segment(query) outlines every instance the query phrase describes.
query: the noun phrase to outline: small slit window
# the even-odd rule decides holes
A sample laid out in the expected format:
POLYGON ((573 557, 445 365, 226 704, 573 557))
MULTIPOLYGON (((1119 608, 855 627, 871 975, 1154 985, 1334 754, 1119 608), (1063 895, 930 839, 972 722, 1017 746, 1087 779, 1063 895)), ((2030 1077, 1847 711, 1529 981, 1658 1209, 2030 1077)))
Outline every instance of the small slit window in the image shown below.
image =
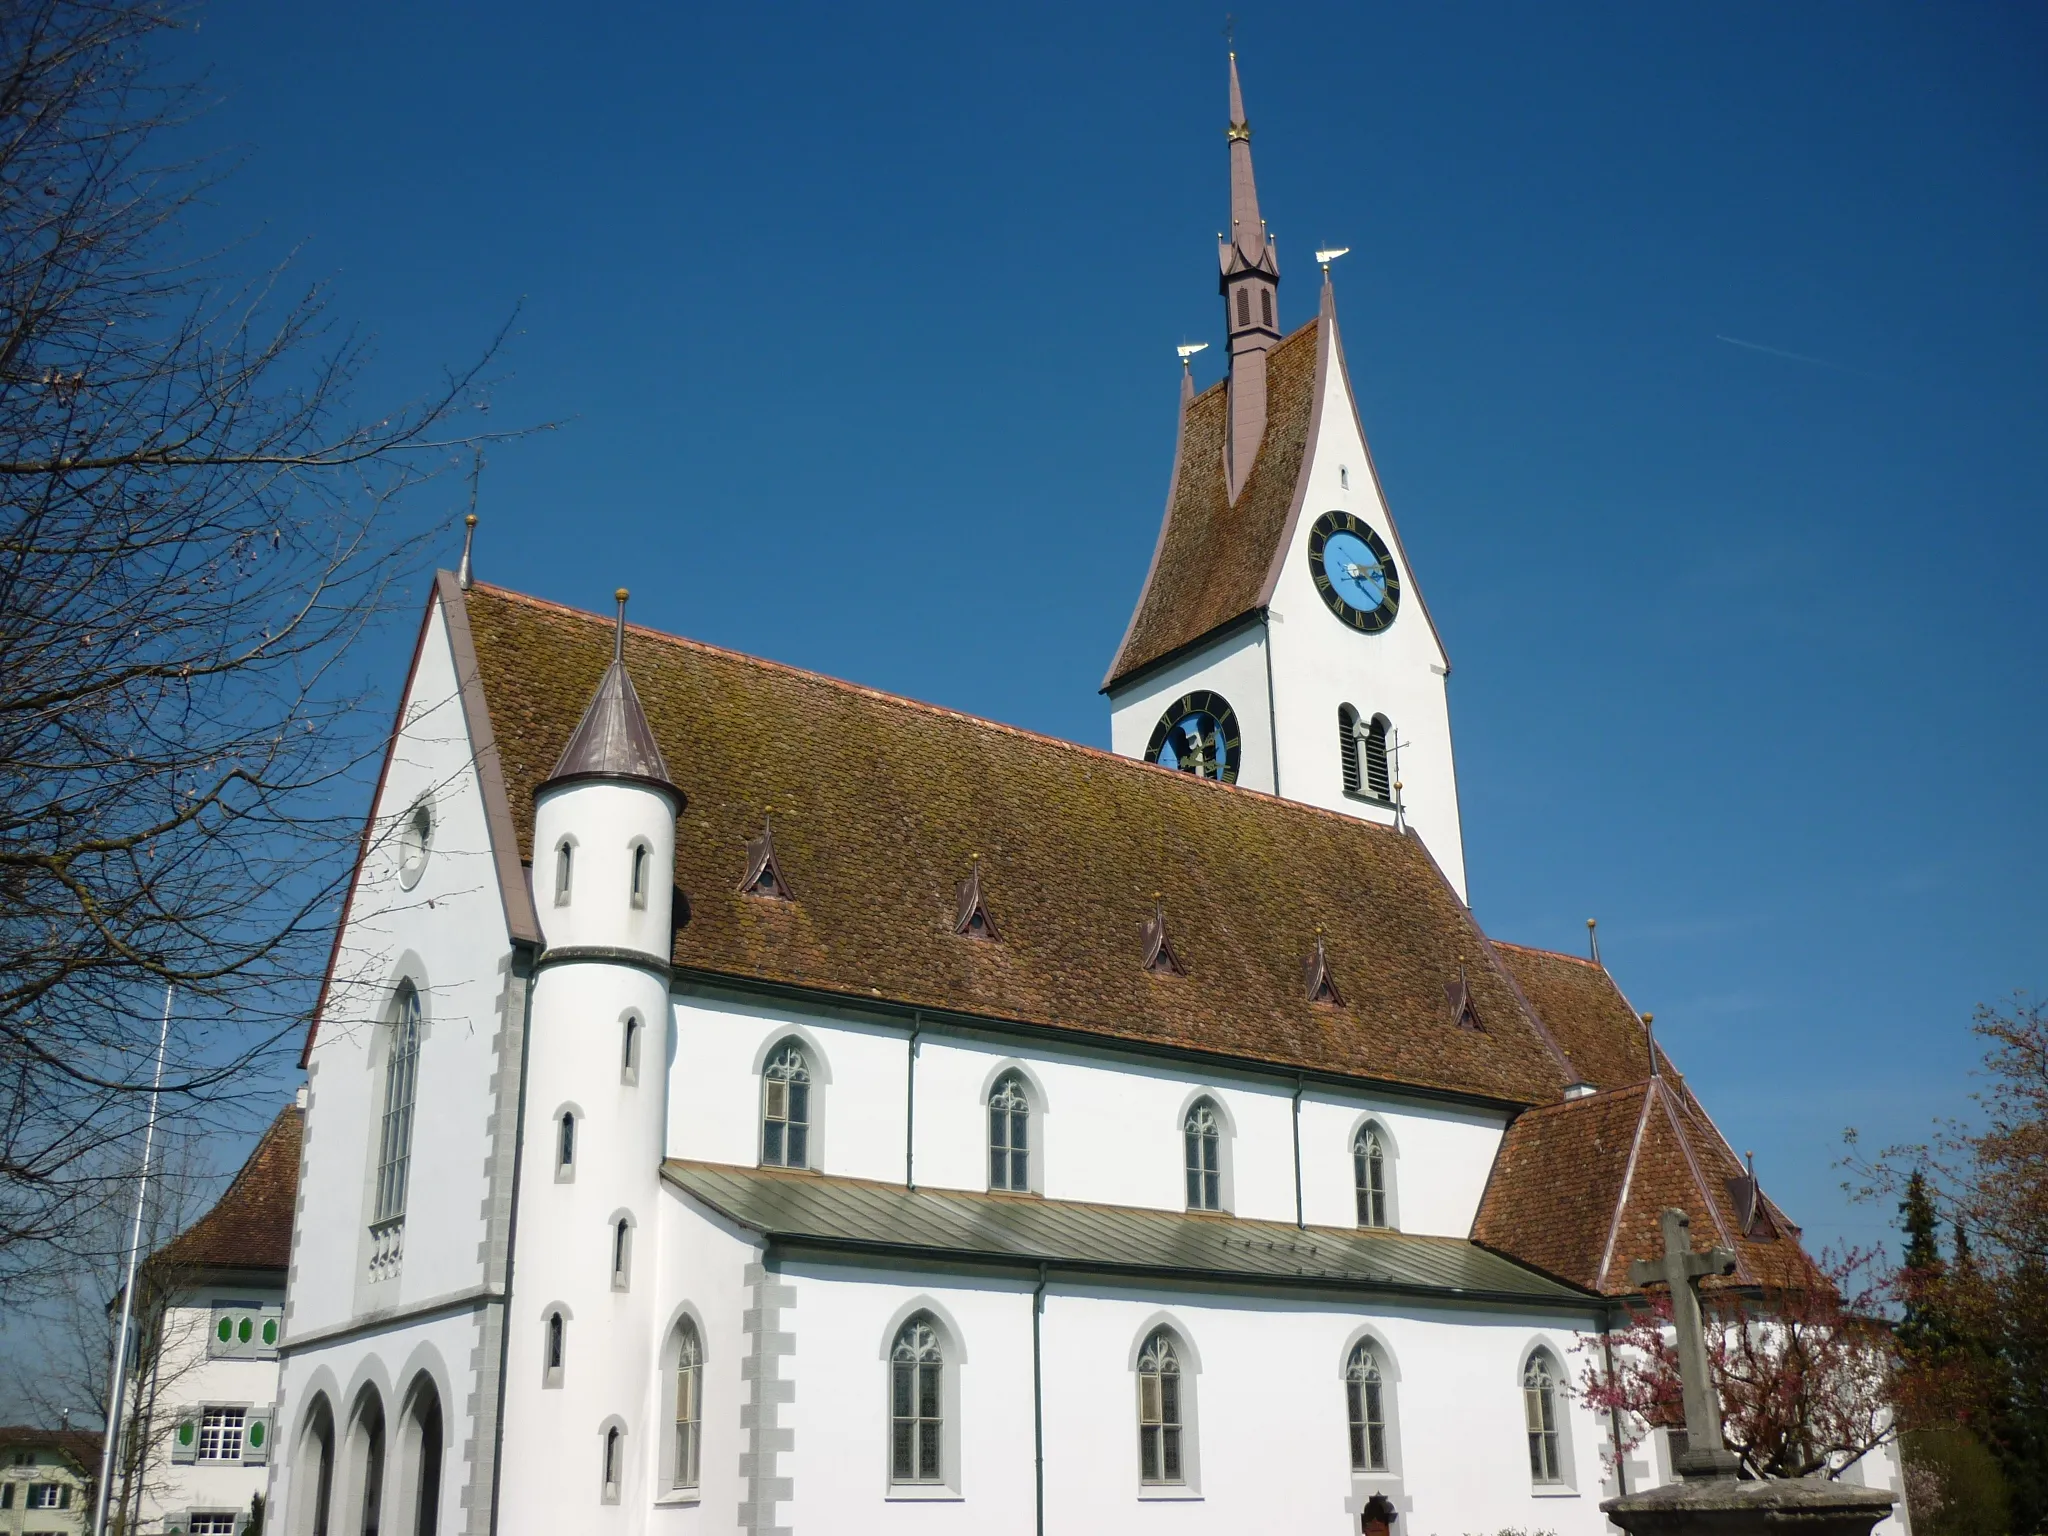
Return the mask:
POLYGON ((637 1084, 640 1063, 641 1037, 644 1032, 637 1015, 627 1014, 622 1022, 622 1051, 621 1082, 628 1085, 637 1084))
POLYGON ((611 1281, 612 1289, 621 1291, 629 1289, 631 1254, 632 1224, 628 1218, 621 1217, 614 1224, 611 1246, 611 1281))
POLYGON ((808 1168, 808 1144, 811 1076, 802 1046, 791 1040, 775 1050, 764 1071, 764 1093, 762 1143, 762 1160, 765 1165, 795 1168, 808 1168))
POLYGON ((602 1501, 608 1504, 617 1504, 620 1498, 620 1479, 622 1467, 623 1431, 615 1425, 606 1429, 603 1444, 602 1501))
POLYGON ((647 906, 651 857, 649 847, 644 843, 636 843, 631 850, 630 902, 633 909, 643 909, 647 906))
POLYGON ((1183 1484, 1186 1480, 1183 1440, 1183 1377, 1174 1339, 1169 1330, 1161 1329, 1150 1335, 1139 1357, 1137 1367, 1141 1481, 1148 1485, 1183 1484))
POLYGON ((559 1117, 557 1135, 557 1161, 556 1170, 558 1179, 567 1179, 573 1175, 575 1164, 577 1131, 574 1111, 566 1111, 559 1117))
POLYGON ((556 848, 554 900, 555 905, 564 906, 570 903, 573 873, 573 844, 565 838, 556 848))
POLYGON ((566 1318, 560 1309, 553 1309, 547 1316, 544 1327, 544 1386, 552 1388, 561 1386, 565 1355, 566 1318))

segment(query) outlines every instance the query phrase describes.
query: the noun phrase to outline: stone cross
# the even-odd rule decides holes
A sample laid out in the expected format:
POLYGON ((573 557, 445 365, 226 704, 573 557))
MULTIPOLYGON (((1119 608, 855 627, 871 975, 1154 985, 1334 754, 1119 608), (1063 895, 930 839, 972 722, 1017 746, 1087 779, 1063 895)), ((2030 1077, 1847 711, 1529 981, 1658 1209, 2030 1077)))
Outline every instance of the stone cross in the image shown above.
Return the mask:
POLYGON ((1670 1288, 1686 1425, 1687 1450, 1676 1459, 1678 1473, 1685 1478, 1734 1477, 1739 1460, 1727 1449, 1721 1433, 1720 1406, 1710 1378, 1704 1326, 1698 1287, 1703 1276, 1732 1274, 1736 1267, 1735 1254, 1720 1247, 1697 1253, 1691 1249, 1688 1215, 1680 1208, 1666 1208, 1660 1218, 1664 1249, 1662 1259, 1633 1261, 1630 1270, 1631 1282, 1641 1287, 1662 1282, 1670 1288))

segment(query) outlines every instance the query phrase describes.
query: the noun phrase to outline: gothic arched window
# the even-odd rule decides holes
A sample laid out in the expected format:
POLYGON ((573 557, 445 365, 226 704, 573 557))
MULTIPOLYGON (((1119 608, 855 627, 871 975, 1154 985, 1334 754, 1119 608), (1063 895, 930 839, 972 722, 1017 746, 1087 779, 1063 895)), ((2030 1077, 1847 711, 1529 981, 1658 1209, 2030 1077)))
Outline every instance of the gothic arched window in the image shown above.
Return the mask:
POLYGON ((1385 1146, 1378 1126, 1368 1124, 1361 1127, 1354 1138, 1352 1149, 1354 1166, 1358 1224, 1363 1227, 1388 1228, 1388 1188, 1385 1146))
POLYGON ((1547 1351, 1539 1349, 1531 1355, 1524 1370, 1522 1382, 1531 1476, 1537 1484, 1555 1484, 1563 1481, 1557 1401, 1557 1371, 1555 1363, 1547 1351))
POLYGON ((929 1315, 918 1312, 901 1328, 891 1351, 891 1410, 892 1426, 891 1481, 895 1483, 937 1483, 943 1481, 943 1355, 938 1333, 929 1315))
POLYGON ((1222 1172, 1223 1128, 1221 1117, 1213 1103, 1204 1097, 1190 1106, 1184 1120, 1187 1203, 1191 1210, 1218 1211, 1223 1208, 1222 1172))
POLYGON ((1183 1377, 1173 1332, 1161 1327, 1148 1338, 1137 1362, 1141 1481, 1147 1484, 1178 1484, 1186 1481, 1183 1447, 1184 1416, 1183 1377))
POLYGON ((701 1444, 703 1348, 696 1324, 686 1317, 679 1325, 676 1374, 674 1467, 672 1485, 679 1489, 698 1487, 701 1444))
POLYGON ((401 983, 394 998, 386 1063, 376 1194, 373 1222, 382 1223, 403 1217, 406 1207, 417 1076, 421 1011, 418 991, 411 981, 401 983))
POLYGON ((602 1503, 619 1503, 622 1469, 623 1431, 615 1425, 606 1429, 603 1448, 602 1503))
POLYGON ((576 1149, 576 1122, 574 1111, 564 1111, 560 1117, 558 1124, 557 1163, 557 1179, 566 1179, 574 1174, 576 1149))
POLYGON ((1343 787, 1347 793, 1359 793, 1363 787, 1360 763, 1360 734, 1358 712, 1352 705, 1344 704, 1339 706, 1338 717, 1340 741, 1340 759, 1343 787))
POLYGON ((630 1277, 632 1223, 627 1217, 620 1217, 614 1225, 611 1258, 611 1287, 616 1290, 628 1290, 630 1277))
POLYGON ((990 1188, 1025 1193, 1030 1189, 1029 1164, 1029 1136, 1030 1102, 1021 1074, 1012 1072, 998 1082, 989 1099, 990 1135, 990 1188))
POLYGON ((798 1168, 808 1167, 808 1156, 810 1072, 802 1047, 795 1041, 787 1041, 772 1054, 765 1069, 762 1144, 762 1160, 765 1165, 798 1168))
POLYGON ((558 1308, 550 1311, 546 1319, 544 1345, 544 1386, 560 1387, 565 1355, 565 1343, 566 1321, 563 1312, 558 1308))
POLYGON ((1369 1342, 1361 1341, 1350 1354, 1346 1370, 1346 1386, 1351 1462, 1353 1472, 1384 1472, 1388 1469, 1384 1379, 1377 1353, 1369 1342))
POLYGON ((1385 716, 1376 714, 1365 729, 1362 741, 1366 789, 1369 793, 1383 800, 1390 800, 1392 796, 1388 749, 1391 725, 1385 716))

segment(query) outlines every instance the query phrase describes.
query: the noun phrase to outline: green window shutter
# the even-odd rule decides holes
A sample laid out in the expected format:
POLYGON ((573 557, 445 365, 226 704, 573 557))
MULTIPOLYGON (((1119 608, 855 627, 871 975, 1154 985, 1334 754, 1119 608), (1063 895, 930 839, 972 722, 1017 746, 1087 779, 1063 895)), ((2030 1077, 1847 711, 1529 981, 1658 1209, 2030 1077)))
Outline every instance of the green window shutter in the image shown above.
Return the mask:
POLYGON ((71 1488, 69 1484, 61 1484, 58 1491, 58 1509, 69 1509, 70 1503, 71 1488))
POLYGON ((170 1460, 175 1464, 195 1462, 197 1458, 199 1431, 199 1414, 196 1408, 179 1410, 172 1432, 170 1460))
POLYGON ((237 1340, 245 1346, 251 1342, 254 1332, 253 1320, 245 1315, 239 1319, 237 1330, 237 1340))
POLYGON ((266 1465, 269 1457, 269 1445, 273 1424, 273 1409, 250 1409, 246 1420, 242 1456, 243 1465, 266 1465))

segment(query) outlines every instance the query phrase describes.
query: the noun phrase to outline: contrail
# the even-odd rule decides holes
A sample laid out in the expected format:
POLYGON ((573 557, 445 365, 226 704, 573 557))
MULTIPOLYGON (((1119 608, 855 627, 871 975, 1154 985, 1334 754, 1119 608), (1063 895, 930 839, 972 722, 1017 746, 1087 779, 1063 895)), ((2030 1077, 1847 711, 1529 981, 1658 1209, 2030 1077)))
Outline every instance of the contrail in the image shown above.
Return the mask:
POLYGON ((1867 377, 1879 377, 1859 369, 1828 360, 1717 333, 1714 339, 1724 343, 1808 364, 1867 377))

